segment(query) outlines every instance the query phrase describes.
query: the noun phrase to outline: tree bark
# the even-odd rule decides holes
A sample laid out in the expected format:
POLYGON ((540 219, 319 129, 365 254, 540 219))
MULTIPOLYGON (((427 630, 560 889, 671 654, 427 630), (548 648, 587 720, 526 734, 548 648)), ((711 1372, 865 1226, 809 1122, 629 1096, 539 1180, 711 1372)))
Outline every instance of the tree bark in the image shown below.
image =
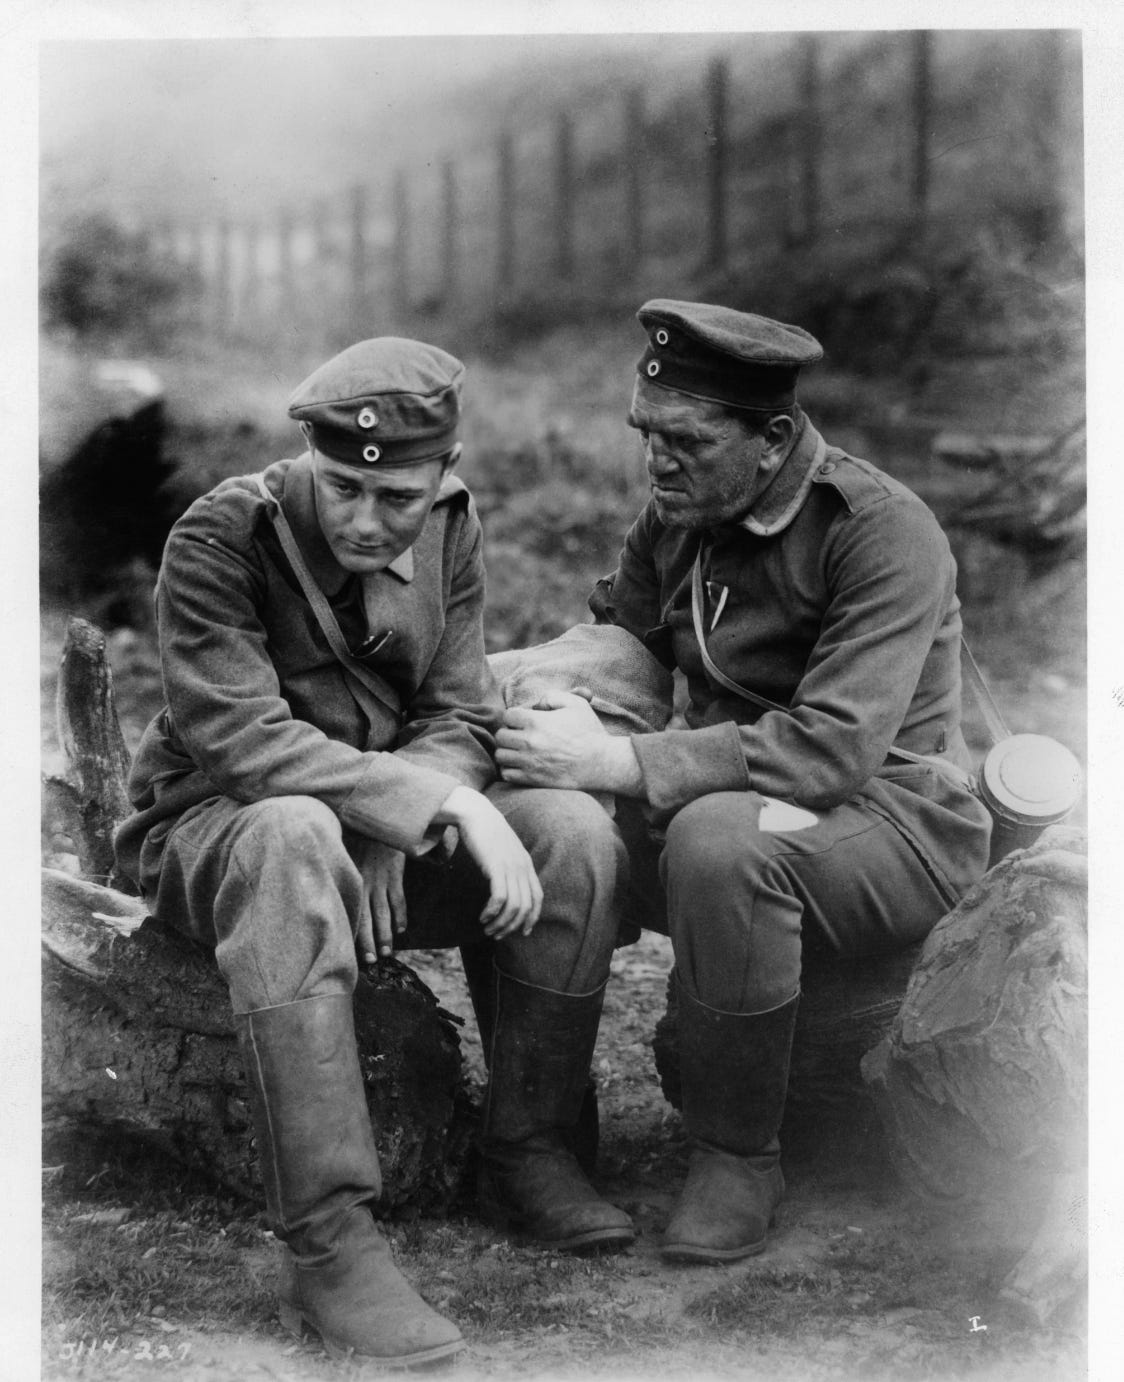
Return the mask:
MULTIPOLYGON (((260 1189, 244 1078, 227 988, 209 951, 148 916, 142 899, 59 870, 43 869, 42 1080, 45 1137, 77 1128, 110 1131, 154 1145, 178 1163, 201 1170, 235 1193, 257 1196, 260 1189)), ((359 980, 354 1001, 361 1064, 384 1180, 383 1207, 389 1211, 441 1213, 455 1197, 464 1177, 475 1114, 462 1073, 457 1018, 443 1010, 425 984, 402 962, 388 958, 359 980)), ((130 809, 123 782, 127 759, 116 716, 103 636, 92 624, 71 619, 60 669, 59 719, 70 770, 47 784, 48 804, 64 812, 83 872, 104 878, 112 875, 112 831, 130 809)))

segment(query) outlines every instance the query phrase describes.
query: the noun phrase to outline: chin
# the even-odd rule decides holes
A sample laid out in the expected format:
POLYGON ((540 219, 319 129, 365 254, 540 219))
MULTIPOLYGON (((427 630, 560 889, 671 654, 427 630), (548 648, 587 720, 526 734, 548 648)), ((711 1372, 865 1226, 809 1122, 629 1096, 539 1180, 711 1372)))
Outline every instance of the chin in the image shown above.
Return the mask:
POLYGON ((339 565, 345 570, 354 574, 368 574, 383 570, 395 559, 395 554, 382 552, 368 556, 349 549, 336 549, 334 554, 339 565))

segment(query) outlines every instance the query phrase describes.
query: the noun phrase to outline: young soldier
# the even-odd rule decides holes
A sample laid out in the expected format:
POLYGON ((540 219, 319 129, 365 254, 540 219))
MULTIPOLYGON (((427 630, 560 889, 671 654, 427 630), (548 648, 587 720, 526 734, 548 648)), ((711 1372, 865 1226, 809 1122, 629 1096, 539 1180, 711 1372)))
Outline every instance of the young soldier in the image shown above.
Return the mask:
POLYGON ((458 1328, 429 1308, 398 1273, 370 1211, 380 1192, 379 1171, 356 1049, 351 1000, 358 968, 399 946, 463 945, 479 981, 481 948, 495 952, 486 1020, 491 1072, 484 1126, 485 1183, 492 1211, 555 1249, 623 1245, 634 1236, 629 1218, 595 1194, 569 1148, 585 1087, 614 937, 611 901, 624 850, 597 830, 602 810, 586 794, 514 791, 494 782, 493 736, 502 708, 484 656, 482 532, 467 489, 454 477, 462 364, 443 351, 416 341, 384 337, 355 344, 313 373, 293 394, 289 409, 307 440, 307 453, 215 487, 180 518, 167 543, 157 586, 158 633, 166 705, 145 732, 129 783, 136 812, 119 830, 117 856, 159 917, 212 946, 230 992, 248 1077, 271 1229, 288 1246, 280 1289, 283 1322, 313 1325, 331 1352, 410 1364, 441 1359, 463 1347, 458 1328))

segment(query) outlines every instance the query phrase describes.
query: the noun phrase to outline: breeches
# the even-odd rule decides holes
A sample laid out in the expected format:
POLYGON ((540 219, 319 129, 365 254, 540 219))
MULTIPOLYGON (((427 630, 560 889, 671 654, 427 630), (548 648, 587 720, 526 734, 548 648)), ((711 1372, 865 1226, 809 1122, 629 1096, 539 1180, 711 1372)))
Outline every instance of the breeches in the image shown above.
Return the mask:
POLYGON ((856 956, 900 949, 922 939, 950 906, 921 860, 894 825, 856 799, 818 815, 814 826, 774 834, 760 828, 762 798, 751 791, 709 794, 687 805, 672 818, 663 841, 653 836, 636 803, 618 803, 617 822, 631 857, 628 915, 644 926, 670 935, 679 977, 689 993, 710 1007, 733 1013, 758 1013, 785 1003, 799 990, 803 963, 818 955, 856 956))
MULTIPOLYGON (((316 799, 295 795, 242 804, 220 796, 189 813, 168 835, 155 890, 146 889, 155 914, 213 949, 238 1013, 353 989, 358 975, 355 936, 364 900, 364 883, 336 814, 316 799)), ((530 936, 515 935, 497 942, 496 959, 506 972, 527 983, 563 992, 588 993, 607 977, 627 872, 625 849, 601 807, 585 793, 544 789, 514 789, 499 783, 487 792, 530 853, 545 894, 542 915, 530 936)), ((406 861, 404 884, 408 929, 394 939, 396 948, 442 948, 486 941, 478 919, 490 892, 481 871, 462 846, 446 861, 425 857, 406 861)))

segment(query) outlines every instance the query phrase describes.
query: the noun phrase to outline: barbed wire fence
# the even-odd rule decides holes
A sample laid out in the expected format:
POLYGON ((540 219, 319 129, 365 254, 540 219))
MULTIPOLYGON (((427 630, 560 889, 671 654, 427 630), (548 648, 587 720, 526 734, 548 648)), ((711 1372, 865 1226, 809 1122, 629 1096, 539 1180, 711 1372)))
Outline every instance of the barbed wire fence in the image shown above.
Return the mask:
POLYGON ((652 291, 675 291, 702 275, 717 278, 762 251, 811 255, 830 238, 857 231, 892 243, 919 239, 985 208, 1036 220, 1035 233, 1049 237, 1080 204, 1080 168, 1071 167, 1067 126, 1080 119, 1080 46, 1062 30, 1017 34, 992 64, 982 49, 967 72, 963 37, 925 31, 877 34, 849 47, 824 34, 794 35, 785 59, 757 71, 744 51, 713 54, 693 87, 656 92, 636 85, 535 121, 499 128, 491 144, 398 170, 384 185, 354 184, 335 197, 242 220, 155 223, 146 229, 153 252, 193 274, 199 287, 190 310, 197 324, 225 338, 252 338, 279 320, 346 339, 452 312, 470 320, 519 306, 571 311, 652 291))

